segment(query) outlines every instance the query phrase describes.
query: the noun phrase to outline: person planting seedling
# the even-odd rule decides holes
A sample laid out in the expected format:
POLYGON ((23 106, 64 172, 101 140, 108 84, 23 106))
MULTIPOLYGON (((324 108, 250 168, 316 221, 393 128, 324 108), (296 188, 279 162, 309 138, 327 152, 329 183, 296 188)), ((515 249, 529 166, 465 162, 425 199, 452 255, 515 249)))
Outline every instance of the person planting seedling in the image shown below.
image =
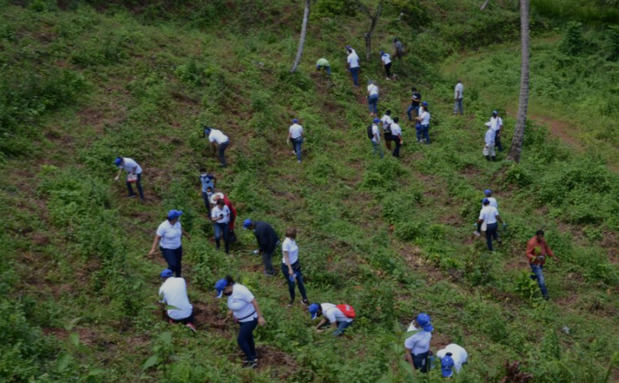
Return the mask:
POLYGON ((548 301, 549 297, 543 273, 543 269, 547 256, 552 257, 558 262, 559 260, 553 253, 549 247, 544 237, 544 230, 538 230, 533 238, 530 239, 527 243, 526 255, 529 261, 532 272, 531 279, 536 280, 538 284, 544 299, 548 301))
POLYGON ((346 304, 336 305, 329 303, 324 303, 320 304, 314 303, 308 307, 308 310, 311 315, 312 320, 324 315, 324 316, 316 327, 317 332, 324 332, 323 327, 329 324, 336 329, 333 335, 336 336, 341 336, 345 331, 354 321, 356 315, 352 306, 346 304))
POLYGON ((160 276, 164 281, 159 290, 160 303, 165 304, 167 318, 170 323, 182 323, 195 332, 196 330, 194 323, 193 308, 188 298, 185 278, 179 277, 173 277, 174 272, 170 269, 166 269, 161 272, 160 276))
POLYGON ((430 344, 432 336, 433 327, 431 324, 430 316, 425 313, 419 313, 416 318, 416 323, 421 329, 406 339, 404 344, 406 353, 405 354, 406 360, 412 365, 414 369, 417 369, 424 373, 428 372, 430 368, 429 362, 430 350, 430 344))
POLYGON ((136 195, 133 190, 132 186, 135 182, 141 200, 144 200, 144 196, 142 187, 141 183, 142 169, 138 163, 134 160, 130 158, 126 157, 117 157, 113 163, 119 168, 118 172, 114 180, 117 181, 119 180, 122 170, 124 170, 128 173, 126 183, 129 198, 134 198, 136 195))

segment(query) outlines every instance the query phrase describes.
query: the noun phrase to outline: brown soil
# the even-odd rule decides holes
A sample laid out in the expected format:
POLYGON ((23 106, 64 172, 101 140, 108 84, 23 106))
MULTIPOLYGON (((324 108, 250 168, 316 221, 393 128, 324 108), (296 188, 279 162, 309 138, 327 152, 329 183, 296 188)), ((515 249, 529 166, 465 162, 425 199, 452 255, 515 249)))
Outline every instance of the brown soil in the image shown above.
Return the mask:
POLYGON ((193 305, 193 312, 196 324, 198 330, 214 331, 220 333, 226 332, 233 322, 227 319, 225 314, 216 303, 208 302, 195 302, 193 305))
MULTIPOLYGON (((285 380, 292 376, 299 368, 299 366, 295 359, 290 355, 274 347, 261 345, 256 347, 256 349, 258 360, 258 370, 270 370, 270 374, 272 378, 276 378, 281 380, 285 380)), ((242 360, 244 356, 240 352, 237 357, 242 360)))

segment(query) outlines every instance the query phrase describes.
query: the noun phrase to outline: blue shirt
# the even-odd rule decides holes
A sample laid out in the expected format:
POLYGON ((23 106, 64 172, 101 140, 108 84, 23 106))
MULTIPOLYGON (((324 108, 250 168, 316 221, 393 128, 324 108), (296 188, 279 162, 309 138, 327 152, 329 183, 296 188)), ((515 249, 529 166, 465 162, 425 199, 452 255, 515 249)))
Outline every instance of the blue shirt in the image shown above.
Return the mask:
POLYGON ((200 175, 200 179, 202 187, 202 192, 206 193, 208 188, 210 187, 214 192, 214 182, 216 178, 212 175, 208 173, 205 173, 200 175))

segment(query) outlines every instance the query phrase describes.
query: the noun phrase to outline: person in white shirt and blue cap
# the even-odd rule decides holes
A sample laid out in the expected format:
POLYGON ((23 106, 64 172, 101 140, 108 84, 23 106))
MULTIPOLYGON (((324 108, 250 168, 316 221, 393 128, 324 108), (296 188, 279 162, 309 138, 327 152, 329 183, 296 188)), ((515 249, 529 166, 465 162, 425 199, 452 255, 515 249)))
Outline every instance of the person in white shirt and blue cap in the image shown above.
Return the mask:
POLYGON ((468 358, 468 354, 464 348, 454 343, 451 343, 446 346, 438 351, 436 355, 440 359, 441 363, 441 373, 444 378, 449 378, 453 376, 455 370, 456 373, 460 372, 462 365, 466 363, 468 358))
POLYGON ((152 256, 154 253, 158 244, 162 255, 168 264, 168 268, 173 271, 177 277, 181 277, 181 262, 183 253, 182 248, 181 238, 184 233, 189 239, 189 234, 183 231, 180 221, 180 217, 184 213, 180 210, 173 209, 168 212, 166 220, 161 223, 158 227, 151 249, 147 255, 152 256))
POLYGON ((126 185, 128 192, 128 198, 135 198, 136 195, 133 190, 132 184, 135 183, 141 200, 144 200, 144 196, 142 187, 141 182, 142 173, 142 169, 138 163, 134 160, 130 158, 126 157, 117 157, 114 162, 115 166, 119 168, 118 173, 115 178, 115 182, 119 180, 122 170, 125 170, 127 173, 126 185))
POLYGON ((320 304, 316 303, 312 303, 308 308, 308 310, 311 315, 312 320, 313 320, 322 315, 323 317, 316 327, 317 332, 323 332, 322 327, 329 324, 336 329, 333 335, 336 336, 341 336, 354 321, 355 313, 351 305, 345 304, 336 305, 331 303, 324 303, 320 304))
POLYGON ((231 276, 227 275, 225 278, 218 280, 215 284, 215 288, 217 292, 217 298, 221 298, 224 294, 227 298, 227 305, 234 320, 240 327, 237 342, 242 351, 245 355, 244 366, 250 368, 256 368, 258 363, 253 334, 253 332, 257 325, 265 325, 266 323, 257 301, 254 296, 247 287, 235 282, 231 276))
POLYGON ((302 154, 301 147, 304 140, 304 130, 298 119, 294 118, 289 128, 289 132, 287 141, 292 144, 293 148, 293 152, 297 157, 297 161, 301 164, 302 158, 302 154))
POLYGON ((165 305, 165 312, 168 319, 169 323, 182 323, 195 332, 196 330, 194 322, 193 307, 190 302, 187 293, 187 287, 185 279, 181 277, 174 277, 174 272, 170 269, 165 269, 160 274, 160 278, 164 280, 159 290, 160 303, 165 305))
POLYGON ((429 362, 430 348, 430 344, 432 336, 433 327, 431 324, 430 316, 426 313, 423 312, 417 315, 416 320, 417 325, 420 327, 420 330, 406 339, 404 344, 406 352, 405 357, 408 362, 412 365, 414 369, 417 369, 424 373, 428 372, 430 368, 429 362))
POLYGON ((205 125, 203 128, 203 133, 204 137, 207 137, 213 148, 214 153, 216 150, 217 155, 222 167, 226 167, 227 163, 225 157, 225 151, 229 145, 230 141, 229 137, 225 135, 222 131, 205 125))

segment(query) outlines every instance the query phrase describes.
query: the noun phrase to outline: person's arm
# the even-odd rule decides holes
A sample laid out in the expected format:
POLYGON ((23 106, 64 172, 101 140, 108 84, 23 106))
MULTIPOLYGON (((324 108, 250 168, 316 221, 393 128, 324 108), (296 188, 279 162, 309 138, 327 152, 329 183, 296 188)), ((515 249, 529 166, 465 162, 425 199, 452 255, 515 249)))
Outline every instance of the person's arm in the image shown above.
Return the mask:
POLYGON ((182 233, 187 239, 191 240, 191 236, 188 232, 183 229, 182 228, 182 233))
POLYGON ((292 269, 289 256, 289 252, 284 250, 283 252, 285 263, 288 268, 289 277, 290 275, 291 277, 294 273, 293 269, 292 269))
POLYGON ((412 349, 406 348, 405 346, 405 352, 406 350, 405 357, 405 358, 413 367, 414 369, 414 364, 412 356, 412 349))
POLYGON ((325 331, 320 328, 326 324, 328 320, 326 318, 322 318, 316 327, 317 332, 320 332, 325 331))
POLYGON ((161 238, 161 236, 160 235, 156 235, 153 241, 151 249, 148 254, 148 256, 152 256, 154 253, 159 242, 161 238))
POLYGON ((501 217, 499 216, 501 215, 497 215, 496 217, 498 221, 499 221, 504 225, 505 223, 501 217))
POLYGON ((261 325, 265 325, 266 323, 266 321, 263 316, 259 307, 257 300, 254 298, 251 302, 255 310, 258 315, 258 324, 261 325))
POLYGON ((556 262, 557 261, 558 262, 559 260, 552 251, 545 240, 544 241, 544 247, 547 255, 554 258, 556 262))
POLYGON ((528 243, 527 241, 527 246, 526 255, 530 262, 532 262, 534 261, 536 257, 535 250, 535 245, 531 242, 533 241, 529 241, 528 243))
POLYGON ((120 177, 121 173, 123 169, 121 168, 119 168, 117 174, 114 179, 116 181, 118 181, 120 177))

